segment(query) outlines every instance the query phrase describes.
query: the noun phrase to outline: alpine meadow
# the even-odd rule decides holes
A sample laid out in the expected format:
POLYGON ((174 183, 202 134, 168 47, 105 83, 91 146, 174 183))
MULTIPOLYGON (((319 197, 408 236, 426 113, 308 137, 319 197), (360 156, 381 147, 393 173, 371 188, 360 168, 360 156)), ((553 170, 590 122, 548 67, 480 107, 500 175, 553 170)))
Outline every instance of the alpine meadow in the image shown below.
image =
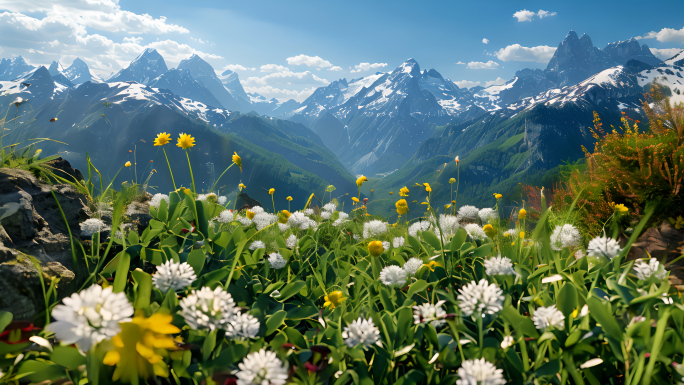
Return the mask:
POLYGON ((684 51, 683 4, 660 0, 648 4, 577 1, 481 2, 442 1, 261 2, 86 0, 0 1, 0 384, 311 385, 664 385, 684 385, 684 51))

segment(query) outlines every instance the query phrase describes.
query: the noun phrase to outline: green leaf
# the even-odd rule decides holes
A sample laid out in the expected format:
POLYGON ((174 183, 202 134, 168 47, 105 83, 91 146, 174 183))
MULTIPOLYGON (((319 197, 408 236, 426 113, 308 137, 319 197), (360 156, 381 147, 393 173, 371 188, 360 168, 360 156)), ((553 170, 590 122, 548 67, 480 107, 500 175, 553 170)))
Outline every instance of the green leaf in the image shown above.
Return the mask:
POLYGON ((266 336, 268 336, 275 332, 282 324, 285 319, 287 315, 287 312, 283 310, 279 310, 268 318, 266 321, 266 328, 267 326, 266 336))
POLYGON ((449 245, 450 250, 453 252, 460 250, 461 247, 467 238, 467 233, 464 228, 459 228, 456 233, 452 238, 449 245))
POLYGON ((566 282, 561 289, 558 295, 556 300, 558 309, 561 311, 566 318, 578 307, 577 291, 572 283, 566 282))
POLYGON ((287 320, 299 320, 311 318, 319 314, 319 310, 315 307, 311 306, 303 306, 299 307, 293 308, 287 311, 287 320))
POLYGON ((50 358, 51 361, 66 368, 70 370, 76 370, 80 366, 86 364, 86 357, 81 354, 77 349, 73 347, 61 346, 55 346, 50 358))
POLYGON ((9 312, 5 311, 0 311, 0 333, 2 333, 8 325, 12 322, 13 318, 13 314, 9 312))
POLYGON ((407 294, 407 298, 410 299, 414 294, 419 293, 423 291, 429 286, 427 282, 424 280, 418 280, 410 285, 407 294))
POLYGON ((280 292, 280 296, 276 298, 280 303, 286 300, 300 292, 307 284, 303 281, 296 281, 288 283, 280 292))
POLYGON ((218 330, 213 330, 208 334, 203 343, 202 352, 203 360, 206 361, 210 358, 211 354, 216 346, 216 343, 218 330))
POLYGON ((149 308, 152 289, 152 276, 138 268, 132 272, 133 279, 136 284, 135 292, 134 309, 145 309, 149 308))
POLYGON ((560 359, 553 359, 538 369, 534 371, 535 376, 539 378, 548 378, 554 376, 560 372, 560 359))
POLYGON ((424 240, 431 246, 436 250, 441 250, 441 244, 439 240, 435 234, 431 231, 423 231, 425 232, 421 232, 421 235, 424 240))
POLYGON ((127 252, 122 252, 124 253, 119 255, 119 260, 117 265, 116 274, 114 278, 113 285, 113 292, 117 293, 122 292, 125 288, 127 281, 130 264, 130 256, 127 252))
POLYGON ((540 335, 539 334, 532 321, 529 317, 527 317, 520 315, 515 307, 510 305, 504 308, 501 312, 501 316, 508 322, 512 325, 514 330, 518 333, 522 333, 524 336, 536 338, 540 335))
POLYGON ((596 322, 600 324, 602 328, 606 333, 620 343, 624 337, 621 329, 612 312, 610 303, 605 302, 594 296, 592 296, 587 299, 587 303, 590 315, 596 322))
POLYGON ((197 276, 200 276, 202 270, 205 262, 206 258, 205 252, 201 249, 195 249, 190 252, 188 256, 187 263, 192 267, 195 272, 197 276))
POLYGON ((42 361, 32 360, 26 360, 22 362, 17 371, 17 375, 27 375, 24 377, 34 383, 46 381, 55 382, 59 379, 67 377, 63 366, 42 361))

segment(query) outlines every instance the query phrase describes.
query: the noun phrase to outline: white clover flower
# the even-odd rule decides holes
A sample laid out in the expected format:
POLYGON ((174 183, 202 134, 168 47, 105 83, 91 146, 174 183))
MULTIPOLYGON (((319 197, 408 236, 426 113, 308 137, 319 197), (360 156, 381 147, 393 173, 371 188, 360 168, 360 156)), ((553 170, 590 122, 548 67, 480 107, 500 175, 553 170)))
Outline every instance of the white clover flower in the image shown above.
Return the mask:
POLYGON ((517 237, 518 237, 518 231, 515 229, 509 229, 503 233, 505 237, 506 236, 509 236, 514 239, 517 237))
POLYGON ((566 224, 562 226, 556 226, 550 238, 551 242, 551 247, 555 250, 560 250, 565 247, 570 247, 579 246, 581 241, 581 235, 578 229, 574 225, 566 224))
POLYGON ((213 291, 208 287, 204 286, 199 290, 193 290, 190 295, 180 301, 181 313, 187 324, 193 329, 202 329, 211 331, 219 329, 226 329, 227 325, 233 320, 237 313, 234 300, 230 294, 223 290, 222 286, 218 286, 213 291))
POLYGON ((451 237, 456 234, 457 230, 459 229, 460 225, 456 216, 444 214, 440 214, 439 219, 439 229, 437 226, 433 226, 433 230, 438 237, 441 235, 444 240, 451 237), (439 233, 441 228, 441 234, 439 233))
POLYGON ((587 250, 588 256, 593 257, 599 257, 604 256, 609 259, 611 259, 619 255, 622 250, 618 242, 611 238, 603 236, 604 237, 597 237, 591 240, 588 245, 587 250))
POLYGON ((233 221, 234 219, 234 215, 232 211, 233 210, 223 210, 216 219, 218 222, 223 223, 229 223, 233 221))
POLYGON ((119 333, 120 329, 119 322, 130 322, 134 310, 124 293, 114 293, 111 286, 104 289, 98 285, 93 285, 88 288, 63 299, 63 304, 57 305, 52 311, 52 316, 56 321, 47 325, 45 329, 55 333, 57 339, 67 345, 76 344, 79 349, 87 352, 91 347, 104 340, 110 339, 119 333))
POLYGON ((157 193, 150 199, 149 204, 150 207, 154 207, 158 209, 160 206, 162 200, 166 201, 168 207, 169 201, 169 196, 165 194, 157 193))
POLYGON ((329 202, 323 206, 322 210, 328 212, 333 212, 336 210, 337 206, 335 203, 331 202, 329 202))
POLYGON ((419 305, 413 307, 414 320, 414 324, 430 323, 436 328, 442 326, 447 322, 443 320, 447 315, 446 311, 441 306, 447 301, 441 300, 434 304, 426 303, 419 305))
POLYGON ((498 219, 498 213, 492 208, 484 208, 480 210, 479 209, 478 215, 483 224, 487 224, 490 220, 494 220, 498 219))
POLYGON ((560 311, 556 309, 556 305, 553 305, 549 307, 540 307, 535 310, 532 319, 537 329, 543 330, 549 327, 554 327, 558 329, 564 329, 564 321, 565 317, 560 311))
POLYGON ((345 222, 348 220, 349 214, 348 214, 344 212, 338 212, 338 219, 336 219, 333 223, 334 227, 335 225, 336 227, 345 222))
POLYGON ((219 196, 217 201, 219 205, 223 206, 227 203, 227 199, 229 199, 225 196, 219 196))
POLYGON ((332 212, 324 211, 322 212, 321 213, 321 218, 325 220, 329 220, 331 218, 332 214, 332 212))
POLYGON ((308 208, 303 210, 304 215, 309 216, 313 215, 314 214, 314 210, 310 208, 308 208))
POLYGON ((405 245, 405 238, 403 237, 395 237, 392 242, 392 246, 395 248, 399 248, 405 245))
POLYGON ((247 313, 237 313, 233 318, 226 326, 226 334, 228 337, 233 339, 240 338, 246 339, 251 338, 256 338, 260 328, 259 320, 247 313))
POLYGON ((286 247, 290 249, 294 249, 296 247, 298 240, 298 238, 293 234, 286 239, 286 247))
POLYGON ((278 227, 281 233, 284 232, 286 232, 290 228, 288 224, 278 223, 278 227))
POLYGON ((477 219, 479 215, 479 209, 473 206, 467 205, 460 207, 457 213, 458 218, 461 218, 469 220, 477 220, 477 219))
POLYGON ((292 213, 288 219, 288 225, 292 228, 296 228, 300 229, 305 230, 309 228, 313 228, 318 224, 313 220, 307 217, 306 214, 300 211, 292 213))
POLYGON ((507 381, 504 377, 502 369, 498 369, 491 363, 482 358, 481 359, 467 360, 463 361, 462 365, 458 370, 458 376, 461 378, 456 381, 456 385, 505 385, 507 381))
POLYGON ((477 224, 473 223, 465 224, 464 228, 470 237, 475 240, 483 240, 481 241, 488 239, 482 227, 477 224))
POLYGON ((639 280, 647 280, 651 277, 654 276, 659 279, 664 279, 667 277, 667 273, 664 268, 657 259, 651 258, 648 263, 647 263, 642 260, 638 260, 634 265, 634 269, 639 280))
POLYGON ((108 228, 104 222, 100 219, 94 218, 90 218, 80 224, 81 231, 83 236, 91 236, 96 233, 107 230, 108 228))
POLYGON ((352 237, 355 241, 359 242, 361 238, 360 237, 358 234, 353 234, 352 237))
POLYGON ((270 253, 268 258, 268 262, 271 268, 276 269, 280 269, 284 267, 287 263, 287 262, 278 251, 274 253, 270 253))
POLYGON ((263 241, 257 240, 251 243, 249 247, 249 250, 265 249, 266 247, 265 243, 263 241))
POLYGON ((383 241, 382 243, 384 251, 385 250, 389 250, 391 247, 391 246, 390 242, 386 241, 383 241))
POLYGON ((363 238, 366 239, 372 237, 376 237, 387 232, 387 223, 383 222, 379 220, 371 220, 371 221, 364 223, 363 232, 363 238))
POLYGON ((390 286, 398 286, 402 285, 406 282, 407 278, 407 272, 403 269, 398 266, 390 265, 382 269, 379 276, 380 281, 385 285, 390 286))
POLYGON ((372 320, 359 317, 359 318, 343 329, 342 336, 344 338, 345 344, 349 347, 354 347, 359 344, 361 344, 365 347, 369 347, 378 342, 380 335, 378 328, 374 324, 372 320))
POLYGON ((515 341, 513 337, 509 335, 506 335, 500 345, 502 349, 506 349, 514 344, 515 341))
POLYGON ((238 215, 234 218, 244 226, 246 227, 251 226, 252 222, 249 218, 238 215))
POLYGON ((485 259, 484 264, 486 271, 486 275, 518 275, 515 271, 512 262, 510 258, 499 256, 487 259, 485 259))
POLYGON ((257 230, 261 230, 277 222, 278 219, 276 215, 268 213, 264 211, 259 212, 255 214, 252 220, 255 225, 257 230))
POLYGON ((260 206, 255 206, 251 208, 250 207, 250 211, 254 212, 256 214, 263 213, 266 211, 260 206))
POLYGON ((239 371, 236 374, 238 385, 285 385, 289 376, 287 364, 282 362, 275 353, 261 349, 260 351, 251 353, 246 356, 242 363, 238 364, 239 371))
POLYGON ((196 199, 198 201, 206 201, 207 199, 207 194, 199 194, 196 199))
POLYGON ((181 290, 188 286, 197 279, 197 277, 192 267, 187 262, 179 263, 170 260, 157 267, 157 271, 152 278, 155 286, 164 293, 171 289, 175 291, 181 290))
POLYGON ((424 265, 423 261, 418 258, 413 257, 415 258, 410 258, 406 263, 405 261, 403 268, 407 275, 412 276, 424 265))
POLYGON ((459 290, 459 294, 457 298, 460 302, 460 306, 465 316, 470 316, 474 314, 478 316, 486 314, 494 314, 502 310, 504 298, 502 290, 495 284, 489 284, 487 280, 483 279, 478 282, 472 281, 467 285, 463 287, 459 290))
POLYGON ((433 224, 428 221, 417 221, 419 222, 415 222, 409 226, 408 230, 408 234, 413 237, 417 236, 418 231, 422 231, 420 232, 426 231, 430 229, 432 225, 433 224))

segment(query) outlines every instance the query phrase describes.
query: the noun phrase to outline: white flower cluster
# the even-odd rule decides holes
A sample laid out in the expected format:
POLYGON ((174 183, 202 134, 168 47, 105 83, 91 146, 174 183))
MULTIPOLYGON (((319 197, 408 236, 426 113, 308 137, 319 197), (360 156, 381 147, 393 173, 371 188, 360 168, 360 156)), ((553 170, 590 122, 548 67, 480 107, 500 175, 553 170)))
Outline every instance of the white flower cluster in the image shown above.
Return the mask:
POLYGON ((540 307, 535 310, 532 319, 537 329, 543 330, 549 327, 554 327, 558 329, 563 329, 565 316, 558 310, 557 311, 556 304, 548 307, 540 307))
POLYGON ((394 248, 399 248, 405 245, 405 238, 403 237, 395 237, 392 242, 393 249, 394 248))
POLYGON ((218 222, 223 223, 229 223, 233 221, 235 217, 233 211, 231 210, 223 210, 216 219, 218 222))
POLYGON ((87 237, 99 232, 107 230, 108 228, 104 222, 100 219, 94 218, 90 218, 80 224, 81 231, 82 235, 87 237))
POLYGON ((154 208, 159 209, 162 200, 166 201, 167 207, 169 203, 169 196, 165 194, 157 193, 151 198, 149 202, 149 206, 154 208))
POLYGON ((480 210, 479 209, 478 215, 483 224, 487 224, 490 220, 494 220, 498 219, 498 213, 492 208, 484 208, 480 210))
POLYGON ((310 216, 314 214, 314 210, 310 208, 307 208, 302 211, 306 216, 310 216))
POLYGON ((461 219, 476 221, 479 215, 479 209, 473 206, 467 205, 460 207, 457 213, 458 218, 461 219))
POLYGON ((238 312, 235 306, 235 302, 230 294, 223 290, 221 286, 216 287, 213 291, 208 287, 204 286, 199 290, 193 290, 190 295, 180 301, 181 310, 181 314, 184 318, 186 323, 193 329, 202 329, 211 331, 219 329, 226 330, 227 326, 234 318, 238 312))
POLYGON ((236 374, 238 385, 284 385, 289 377, 287 364, 282 362, 275 353, 261 349, 260 351, 251 353, 244 358, 243 362, 238 365, 239 370, 236 374))
POLYGON ((236 313, 231 322, 226 325, 226 335, 231 338, 236 339, 241 339, 256 338, 260 328, 260 322, 254 317, 247 313, 236 313))
POLYGON ((258 212, 256 212, 252 221, 256 226, 256 230, 261 230, 277 222, 278 218, 276 215, 265 212, 263 209, 258 212))
POLYGON ((383 249, 384 251, 388 251, 391 247, 391 245, 389 241, 382 241, 383 249))
POLYGON ((322 207, 322 211, 329 212, 333 212, 336 210, 337 206, 334 202, 329 202, 322 207))
POLYGON ((480 240, 482 241, 488 239, 482 227, 475 223, 465 224, 464 228, 470 237, 475 240, 480 240))
POLYGON ((238 215, 235 217, 235 221, 236 220, 246 227, 251 226, 252 222, 253 221, 248 218, 243 216, 238 215))
POLYGON ((305 230, 309 228, 315 228, 318 222, 308 217, 304 212, 298 211, 291 214, 288 220, 288 224, 291 228, 295 228, 305 230))
POLYGON ((456 382, 457 385, 503 385, 507 382, 503 375, 503 369, 498 369, 491 363, 482 358, 479 359, 469 360, 463 361, 462 365, 458 370, 458 376, 460 377, 456 382))
POLYGON ((347 221, 350 215, 344 212, 338 212, 338 219, 336 219, 333 223, 333 225, 337 227, 338 226, 347 221))
POLYGON ((419 222, 415 222, 409 226, 408 231, 409 235, 413 237, 417 236, 418 231, 422 231, 420 232, 426 231, 430 229, 432 225, 433 224, 428 221, 417 221, 419 222))
POLYGON ((298 240, 298 238, 293 234, 286 239, 286 247, 290 249, 294 249, 296 247, 298 240))
POLYGON ((390 265, 383 268, 380 273, 379 278, 381 282, 385 285, 390 286, 400 286, 406 283, 407 277, 407 271, 398 266, 394 265, 390 265))
POLYGON ((365 347, 369 347, 378 342, 380 336, 379 329, 374 324, 372 320, 359 317, 359 318, 343 329, 342 336, 344 338, 345 344, 349 347, 354 347, 361 343, 365 347))
POLYGON ((87 351, 96 344, 106 339, 110 339, 119 333, 120 329, 119 322, 130 322, 134 310, 124 293, 113 293, 113 286, 104 289, 98 285, 93 285, 88 288, 63 299, 63 305, 57 305, 52 311, 52 316, 56 321, 46 326, 46 330, 54 332, 57 339, 67 345, 76 344, 80 350, 87 351))
POLYGON ((170 260, 157 267, 157 271, 152 277, 154 285, 161 291, 164 293, 171 289, 175 291, 181 290, 188 286, 197 279, 197 277, 192 267, 187 262, 179 263, 170 260))
POLYGON ((282 256, 279 252, 275 252, 270 254, 269 253, 268 262, 271 268, 276 269, 280 269, 284 267, 287 263, 287 262, 282 256))
POLYGON ((611 259, 619 255, 622 250, 618 242, 611 238, 604 236, 600 237, 597 237, 591 240, 588 245, 587 250, 588 256, 593 257, 599 257, 604 256, 609 259, 611 259))
POLYGON ((565 247, 570 247, 579 246, 581 241, 581 235, 578 229, 574 225, 566 224, 562 226, 556 226, 550 238, 551 242, 551 247, 555 250, 560 250, 565 247))
POLYGON ((222 206, 223 206, 227 203, 227 199, 229 199, 225 196, 219 196, 218 199, 218 204, 222 206))
POLYGON ((484 264, 485 269, 487 275, 517 275, 516 271, 514 270, 512 262, 510 258, 499 256, 487 259, 485 259, 484 264))
POLYGON ((447 315, 446 311, 441 306, 447 301, 441 300, 434 304, 426 303, 417 306, 413 306, 414 320, 414 324, 426 323, 430 323, 436 328, 437 328, 445 324, 444 319, 447 315))
POLYGON ((467 285, 460 289, 457 298, 460 302, 460 307, 466 317, 475 314, 479 316, 486 314, 494 314, 502 310, 504 298, 502 290, 495 284, 489 284, 487 280, 483 279, 478 282, 472 281, 467 285))
POLYGON ((255 240, 250 244, 249 249, 250 250, 265 249, 266 247, 266 246, 264 242, 260 240, 255 240))
POLYGON ((639 280, 647 280, 651 277, 654 276, 659 279, 664 279, 667 277, 667 273, 664 268, 657 259, 651 258, 648 263, 647 263, 642 260, 638 260, 634 265, 634 269, 639 280))
POLYGON ((406 275, 412 276, 424 265, 423 261, 418 258, 413 257, 404 263, 403 270, 408 274, 406 275))
POLYGON ((366 239, 372 237, 376 237, 387 232, 387 223, 383 222, 379 220, 373 220, 364 223, 363 232, 363 238, 366 239))
POLYGON ((509 229, 502 234, 505 236, 509 236, 513 238, 516 238, 518 235, 518 230, 514 229, 509 229))

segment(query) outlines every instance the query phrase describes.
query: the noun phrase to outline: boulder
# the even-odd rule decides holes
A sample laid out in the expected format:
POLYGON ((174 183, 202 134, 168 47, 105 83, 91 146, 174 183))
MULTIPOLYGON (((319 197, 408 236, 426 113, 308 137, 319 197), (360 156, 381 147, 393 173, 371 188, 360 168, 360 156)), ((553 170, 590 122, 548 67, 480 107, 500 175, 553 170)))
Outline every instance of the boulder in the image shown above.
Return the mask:
MULTIPOLYGON (((68 228, 75 237, 80 234, 79 223, 88 219, 87 198, 68 183, 52 185, 37 178, 30 172, 18 169, 0 168, 0 290, 3 294, 0 298, 0 310, 13 312, 15 319, 30 320, 44 308, 43 294, 38 271, 28 256, 34 257, 40 265, 47 290, 54 278, 59 298, 70 294, 73 289, 75 276, 72 271, 72 254, 68 228), (59 210, 60 205, 67 222, 59 210)), ((62 172, 76 173, 66 161, 61 160, 57 164, 62 172)))
MULTIPOLYGON (((684 232, 673 227, 668 221, 663 221, 660 226, 647 229, 633 244, 628 256, 629 259, 648 258, 648 255, 661 261, 665 258, 668 263, 684 253, 684 232)), ((670 272, 670 280, 673 285, 680 286, 684 289, 684 260, 680 260, 667 267, 670 272)))

